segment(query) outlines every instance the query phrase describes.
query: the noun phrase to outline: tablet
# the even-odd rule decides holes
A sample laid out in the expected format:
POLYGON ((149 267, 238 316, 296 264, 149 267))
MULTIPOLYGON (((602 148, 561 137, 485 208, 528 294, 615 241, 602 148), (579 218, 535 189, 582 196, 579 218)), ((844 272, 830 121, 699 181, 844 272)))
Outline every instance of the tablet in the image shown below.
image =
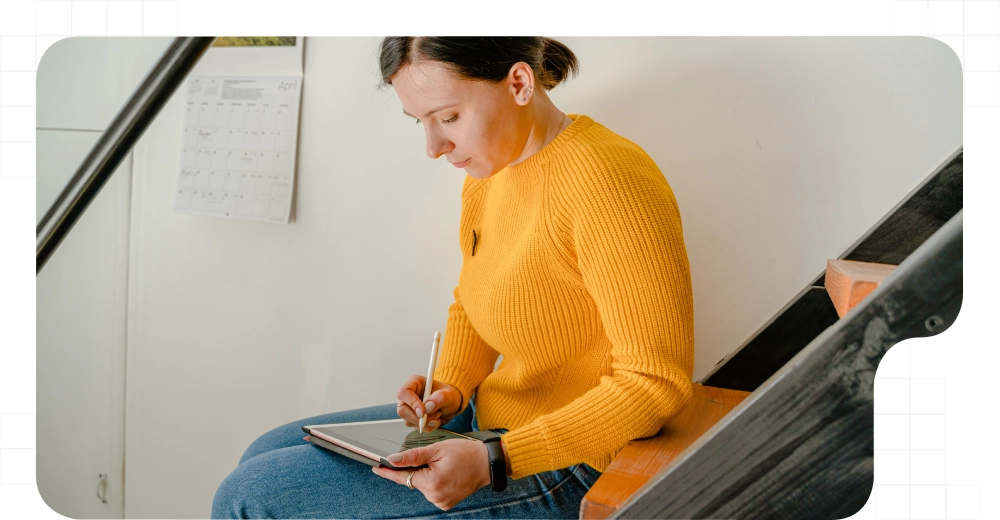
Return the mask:
POLYGON ((310 441, 317 445, 373 466, 380 465, 393 469, 399 469, 385 458, 392 454, 450 439, 480 440, 476 438, 439 428, 433 431, 421 433, 415 428, 406 425, 403 419, 386 420, 320 425, 303 426, 302 430, 310 436, 310 441))

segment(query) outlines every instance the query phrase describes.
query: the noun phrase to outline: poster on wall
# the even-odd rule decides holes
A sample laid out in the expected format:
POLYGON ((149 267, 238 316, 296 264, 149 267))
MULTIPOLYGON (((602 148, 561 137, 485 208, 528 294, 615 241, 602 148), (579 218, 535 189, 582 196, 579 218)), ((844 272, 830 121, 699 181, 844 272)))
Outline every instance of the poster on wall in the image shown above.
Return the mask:
POLYGON ((174 210, 179 213, 277 223, 293 222, 295 172, 302 85, 302 37, 219 37, 186 82, 180 166, 174 199, 174 210))
POLYGON ((266 75, 271 76, 302 76, 305 37, 218 37, 192 71, 193 75, 233 76, 237 75, 250 76, 266 75))

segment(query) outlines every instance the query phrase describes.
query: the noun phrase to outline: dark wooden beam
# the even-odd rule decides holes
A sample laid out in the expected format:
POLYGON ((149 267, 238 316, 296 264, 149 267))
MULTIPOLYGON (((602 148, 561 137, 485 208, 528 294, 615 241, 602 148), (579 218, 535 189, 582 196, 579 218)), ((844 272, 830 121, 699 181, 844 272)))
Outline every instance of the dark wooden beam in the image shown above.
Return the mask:
POLYGON ((884 282, 853 310, 818 336, 686 451, 642 488, 612 517, 617 518, 841 518, 855 514, 866 503, 873 485, 873 380, 879 362, 891 346, 907 338, 929 336, 945 331, 959 314, 962 298, 962 211, 906 258, 884 282))
POLYGON ((753 391, 765 380, 777 371, 806 345, 839 319, 837 312, 824 287, 808 287, 737 352, 735 356, 720 366, 706 381, 706 385, 746 391, 753 391))

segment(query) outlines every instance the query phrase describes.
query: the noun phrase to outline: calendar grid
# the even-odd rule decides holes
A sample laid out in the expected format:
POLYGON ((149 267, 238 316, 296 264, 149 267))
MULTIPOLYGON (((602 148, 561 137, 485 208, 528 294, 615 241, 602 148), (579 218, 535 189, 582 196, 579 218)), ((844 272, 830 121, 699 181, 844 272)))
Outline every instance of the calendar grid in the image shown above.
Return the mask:
POLYGON ((294 185, 294 167, 302 77, 257 77, 251 78, 196 76, 188 80, 182 144, 182 158, 175 203, 178 212, 200 215, 285 223, 289 221, 294 185))

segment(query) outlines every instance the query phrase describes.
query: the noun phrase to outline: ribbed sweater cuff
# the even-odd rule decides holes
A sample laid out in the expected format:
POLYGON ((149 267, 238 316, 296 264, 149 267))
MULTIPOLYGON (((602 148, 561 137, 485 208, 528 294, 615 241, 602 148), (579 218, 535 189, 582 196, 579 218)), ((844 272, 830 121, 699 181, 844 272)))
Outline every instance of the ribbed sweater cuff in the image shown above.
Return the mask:
POLYGON ((515 479, 549 470, 554 464, 547 448, 549 444, 547 435, 544 426, 538 421, 535 421, 502 435, 501 439, 506 448, 512 473, 511 479, 515 479))
POLYGON ((452 366, 439 366, 435 368, 433 379, 439 381, 446 383, 454 387, 460 391, 462 395, 462 402, 457 414, 462 412, 466 407, 472 394, 479 383, 467 373, 460 368, 452 366))

